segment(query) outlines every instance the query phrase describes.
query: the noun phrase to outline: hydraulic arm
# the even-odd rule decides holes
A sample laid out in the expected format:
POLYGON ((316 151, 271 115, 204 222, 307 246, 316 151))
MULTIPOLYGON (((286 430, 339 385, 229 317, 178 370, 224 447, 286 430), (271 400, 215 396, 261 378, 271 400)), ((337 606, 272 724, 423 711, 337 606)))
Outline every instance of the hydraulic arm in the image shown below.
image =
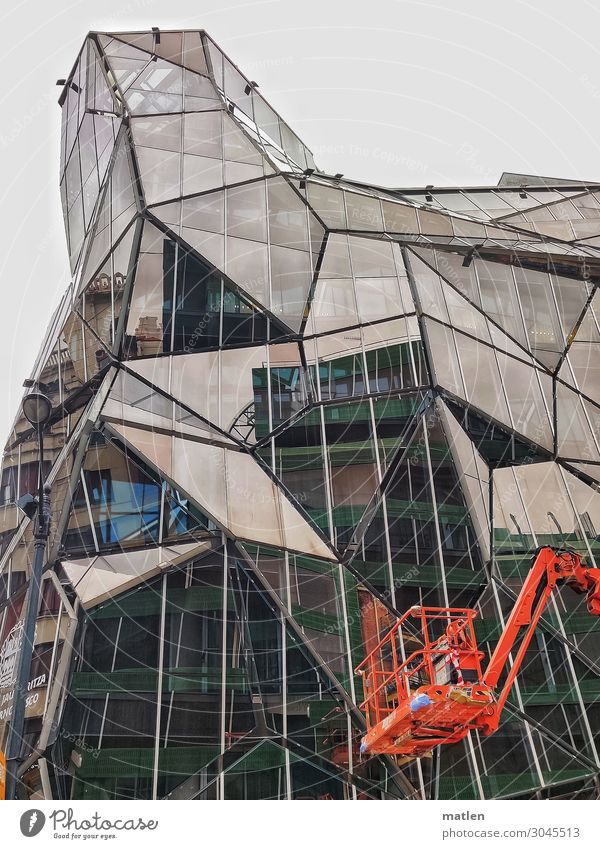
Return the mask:
POLYGON ((548 546, 539 550, 483 676, 483 683, 492 688, 496 688, 510 654, 515 647, 522 628, 526 628, 518 646, 512 665, 508 672, 504 686, 496 701, 497 713, 495 726, 488 733, 497 728, 500 715, 525 656, 539 621, 555 587, 561 583, 565 583, 578 593, 587 594, 587 610, 592 615, 600 615, 600 569, 585 567, 579 554, 569 550, 554 550, 548 546))
POLYGON ((475 727, 488 735, 497 730, 501 714, 541 617, 555 587, 562 583, 587 596, 588 613, 600 616, 600 569, 586 567, 578 553, 544 547, 539 549, 485 671, 480 668, 483 655, 477 648, 473 622, 477 615, 474 609, 413 607, 394 624, 355 671, 363 677, 365 699, 361 706, 366 715, 367 729, 361 747, 362 753, 422 756, 438 745, 457 742, 475 727), (500 694, 495 691, 512 652, 516 652, 500 694), (413 646, 416 623, 420 625, 422 645, 408 653, 405 646, 413 646))

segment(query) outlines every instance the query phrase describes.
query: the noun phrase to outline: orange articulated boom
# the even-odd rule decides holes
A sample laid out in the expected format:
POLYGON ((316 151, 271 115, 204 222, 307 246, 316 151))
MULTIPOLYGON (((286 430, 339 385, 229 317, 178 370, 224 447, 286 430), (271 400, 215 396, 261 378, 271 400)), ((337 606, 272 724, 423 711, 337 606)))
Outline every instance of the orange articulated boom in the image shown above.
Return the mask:
POLYGON ((474 728, 490 734, 497 730, 502 711, 542 614, 555 587, 561 582, 586 595, 588 611, 593 615, 600 615, 600 569, 586 567, 576 552, 543 547, 539 550, 485 672, 481 670, 482 653, 477 648, 473 622, 478 613, 474 609, 413 607, 392 626, 355 671, 362 676, 365 696, 361 708, 365 711, 367 730, 361 745, 361 753, 387 754, 417 757, 427 754, 438 745, 458 742, 474 728), (525 628, 502 691, 496 695, 496 688, 510 654, 514 649, 523 628, 525 628), (421 638, 415 641, 415 619, 420 626, 421 638))
POLYGON ((579 593, 586 593, 588 612, 593 615, 600 615, 600 569, 586 568, 579 554, 569 550, 554 550, 548 546, 539 550, 483 676, 483 683, 492 688, 496 687, 509 655, 513 648, 522 627, 527 627, 516 653, 503 688, 497 699, 495 712, 490 723, 481 722, 480 726, 488 735, 497 729, 501 713, 530 644, 539 621, 554 589, 560 583, 565 583, 579 593))

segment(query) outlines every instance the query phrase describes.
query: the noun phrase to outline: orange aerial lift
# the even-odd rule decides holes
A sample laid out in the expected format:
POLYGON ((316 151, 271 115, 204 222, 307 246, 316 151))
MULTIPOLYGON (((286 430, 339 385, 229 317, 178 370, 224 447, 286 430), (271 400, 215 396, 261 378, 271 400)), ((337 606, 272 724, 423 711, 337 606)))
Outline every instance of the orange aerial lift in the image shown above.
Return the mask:
POLYGON ((474 629, 475 610, 466 608, 412 607, 390 629, 355 671, 363 677, 365 699, 361 705, 366 717, 367 731, 361 742, 361 753, 422 757, 439 745, 456 743, 476 728, 488 736, 497 730, 501 714, 541 616, 554 588, 563 583, 586 595, 589 614, 600 615, 600 569, 585 567, 579 554, 569 550, 544 547, 539 550, 485 672, 480 668, 484 653, 478 650, 474 629), (497 694, 496 689, 509 655, 516 647, 516 652, 501 692, 497 694), (419 647, 414 651, 416 624, 420 627, 419 647))

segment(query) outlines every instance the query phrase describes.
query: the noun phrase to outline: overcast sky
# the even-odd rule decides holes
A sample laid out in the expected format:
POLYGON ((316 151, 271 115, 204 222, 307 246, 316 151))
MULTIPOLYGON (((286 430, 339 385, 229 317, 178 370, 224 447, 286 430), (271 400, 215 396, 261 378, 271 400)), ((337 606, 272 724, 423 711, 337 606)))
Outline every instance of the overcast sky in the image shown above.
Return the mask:
POLYGON ((495 184, 503 170, 600 181, 598 114, 600 106, 599 11, 589 0, 490 0, 438 0, 294 0, 131 0, 21 1, 2 13, 0 180, 2 232, 0 335, 1 380, 0 439, 4 443, 49 318, 67 284, 69 274, 58 187, 60 113, 56 80, 67 75, 88 30, 118 31, 152 28, 205 28, 243 72, 259 83, 261 92, 310 147, 320 168, 361 180, 391 186, 495 184))

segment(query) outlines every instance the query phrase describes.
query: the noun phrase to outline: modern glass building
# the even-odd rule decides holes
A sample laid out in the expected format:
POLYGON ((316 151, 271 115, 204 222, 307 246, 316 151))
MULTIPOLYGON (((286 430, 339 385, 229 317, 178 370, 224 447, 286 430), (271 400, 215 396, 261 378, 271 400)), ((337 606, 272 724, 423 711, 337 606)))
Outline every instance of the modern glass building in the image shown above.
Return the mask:
MULTIPOLYGON (((308 148, 205 32, 89 33, 62 91, 61 191, 73 280, 50 323, 31 377, 32 385, 52 398, 54 411, 45 442, 53 518, 27 698, 22 793, 59 799, 340 799, 596 797, 600 770, 600 622, 587 616, 583 600, 565 588, 555 594, 530 649, 497 734, 465 740, 417 760, 359 756, 361 687, 353 670, 397 616, 414 604, 476 606, 480 647, 492 650, 529 567, 532 552, 541 544, 571 545, 592 563, 600 550, 600 295, 600 184, 507 174, 493 187, 393 189, 373 186, 319 171, 308 148)), ((14 502, 36 487, 37 443, 20 413, 5 448, 1 478, 0 643, 0 746, 4 745, 14 699, 14 673, 33 550, 33 529, 14 502)))

